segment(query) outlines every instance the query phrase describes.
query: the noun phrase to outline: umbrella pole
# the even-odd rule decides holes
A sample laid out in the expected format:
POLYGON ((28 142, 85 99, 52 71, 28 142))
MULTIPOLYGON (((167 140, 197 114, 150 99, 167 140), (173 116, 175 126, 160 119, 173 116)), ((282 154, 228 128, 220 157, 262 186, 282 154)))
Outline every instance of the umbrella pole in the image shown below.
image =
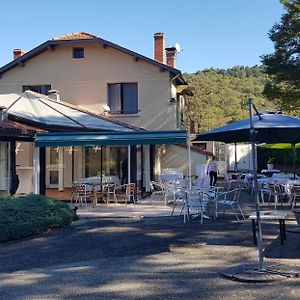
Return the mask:
POLYGON ((256 211, 256 215, 258 230, 258 238, 257 240, 259 256, 259 269, 261 270, 265 270, 263 258, 262 239, 261 219, 260 216, 260 208, 258 194, 257 170, 257 159, 256 142, 255 131, 252 113, 253 105, 252 100, 253 99, 249 98, 248 103, 250 122, 250 137, 252 149, 252 156, 253 170, 254 188, 254 192, 256 211))
POLYGON ((292 149, 293 163, 293 171, 294 177, 293 177, 295 180, 295 170, 296 172, 295 167, 296 154, 295 150, 296 152, 295 145, 296 144, 292 144, 292 149))
POLYGON ((234 144, 235 154, 234 152, 235 156, 235 172, 237 172, 237 145, 235 142, 234 144))
POLYGON ((189 183, 189 187, 191 190, 192 186, 191 170, 191 146, 190 135, 188 131, 188 169, 189 183))
POLYGON ((284 166, 285 174, 287 174, 287 152, 285 148, 284 150, 284 166))

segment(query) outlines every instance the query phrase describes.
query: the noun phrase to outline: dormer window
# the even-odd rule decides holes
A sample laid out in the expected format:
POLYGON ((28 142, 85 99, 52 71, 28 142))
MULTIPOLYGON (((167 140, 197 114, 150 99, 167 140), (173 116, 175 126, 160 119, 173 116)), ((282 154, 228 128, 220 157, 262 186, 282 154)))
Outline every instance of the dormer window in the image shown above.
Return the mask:
POLYGON ((81 48, 75 47, 77 48, 73 48, 73 59, 84 59, 84 48, 80 47, 81 48))

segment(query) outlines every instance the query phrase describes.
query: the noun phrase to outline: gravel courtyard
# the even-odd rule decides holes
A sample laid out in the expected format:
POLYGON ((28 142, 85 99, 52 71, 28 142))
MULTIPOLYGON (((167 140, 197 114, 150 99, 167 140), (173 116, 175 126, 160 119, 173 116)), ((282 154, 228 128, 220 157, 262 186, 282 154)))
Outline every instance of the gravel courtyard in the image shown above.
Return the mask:
MULTIPOLYGON (((258 259, 257 249, 253 244, 250 220, 237 221, 232 214, 226 214, 215 220, 205 220, 202 226, 198 218, 183 225, 182 216, 169 217, 129 218, 103 218, 95 217, 81 218, 66 229, 49 232, 39 236, 10 242, 0 245, 0 299, 300 299, 300 279, 289 279, 281 282, 265 283, 243 283, 229 280, 222 277, 219 272, 233 265, 247 263, 257 263, 258 259)), ((278 235, 278 223, 263 224, 264 241, 267 262, 283 264, 292 268, 300 267, 300 234, 287 232, 287 242, 281 246, 278 235)), ((287 223, 287 229, 294 226, 295 222, 292 220, 287 223)), ((244 210, 250 209, 245 203, 244 210)))

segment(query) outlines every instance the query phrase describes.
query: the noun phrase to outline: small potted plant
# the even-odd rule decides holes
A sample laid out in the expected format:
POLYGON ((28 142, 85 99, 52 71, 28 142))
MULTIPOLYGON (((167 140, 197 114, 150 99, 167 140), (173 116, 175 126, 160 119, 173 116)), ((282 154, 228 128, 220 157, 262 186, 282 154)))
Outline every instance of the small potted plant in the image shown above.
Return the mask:
POLYGON ((274 166, 274 161, 275 161, 274 157, 269 157, 267 161, 267 166, 268 170, 273 170, 274 166))

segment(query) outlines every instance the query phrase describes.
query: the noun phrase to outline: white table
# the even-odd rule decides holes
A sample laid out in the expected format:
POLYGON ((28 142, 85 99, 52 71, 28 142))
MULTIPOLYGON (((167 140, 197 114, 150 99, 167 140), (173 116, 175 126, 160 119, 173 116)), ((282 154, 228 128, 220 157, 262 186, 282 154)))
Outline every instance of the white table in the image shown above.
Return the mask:
MULTIPOLYGON (((284 211, 271 210, 269 211, 261 211, 260 214, 260 218, 262 221, 265 220, 278 220, 279 222, 281 244, 283 244, 286 239, 285 218, 286 220, 287 213, 284 211)), ((257 217, 256 212, 253 212, 249 217, 252 221, 253 238, 255 246, 257 244, 256 231, 256 223, 257 217)))
POLYGON ((274 174, 282 172, 280 170, 276 169, 268 170, 270 169, 262 169, 261 172, 263 174, 265 174, 270 177, 274 174))
POLYGON ((97 192, 101 191, 101 194, 103 191, 103 187, 107 187, 110 185, 120 186, 120 181, 118 176, 114 175, 109 175, 111 176, 102 176, 102 185, 101 182, 101 176, 97 176, 84 178, 80 179, 78 182, 82 184, 90 185, 90 187, 87 187, 88 190, 93 192, 92 206, 96 208, 97 202, 97 192))
POLYGON ((169 171, 171 172, 167 172, 163 173, 159 176, 161 182, 162 181, 174 181, 183 179, 183 173, 181 172, 169 171))
POLYGON ((19 180, 19 184, 16 194, 26 194, 33 193, 33 167, 18 167, 16 170, 19 180))
MULTIPOLYGON (((258 184, 259 185, 268 184, 270 183, 285 184, 289 181, 289 178, 276 178, 268 177, 266 178, 262 178, 257 180, 258 184)), ((252 182, 254 188, 254 181, 253 183, 252 182)))
MULTIPOLYGON (((89 184, 100 185, 101 181, 101 176, 92 176, 94 177, 81 178, 79 181, 79 183, 84 183, 89 184)), ((114 175, 109 175, 111 176, 102 176, 102 183, 113 183, 117 185, 120 185, 120 181, 118 176, 114 175)))

